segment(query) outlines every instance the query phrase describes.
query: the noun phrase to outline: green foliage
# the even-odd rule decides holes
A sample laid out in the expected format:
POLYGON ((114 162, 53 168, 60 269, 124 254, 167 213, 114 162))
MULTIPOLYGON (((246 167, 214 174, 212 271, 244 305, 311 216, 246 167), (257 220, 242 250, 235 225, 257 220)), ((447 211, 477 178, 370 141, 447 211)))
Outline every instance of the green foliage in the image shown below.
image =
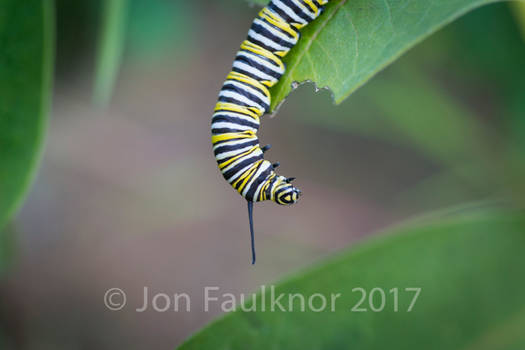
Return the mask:
POLYGON ((269 3, 269 0, 247 0, 248 3, 255 4, 262 6, 263 6, 269 3))
POLYGON ((287 70, 280 82, 272 90, 272 111, 278 106, 291 91, 293 82, 314 81, 318 87, 331 89, 335 102, 339 103, 378 72, 416 44, 459 16, 479 6, 497 1, 495 0, 444 0, 440 1, 420 0, 385 1, 381 0, 336 0, 329 3, 324 14, 305 29, 298 44, 285 58, 287 70))
POLYGON ((128 0, 107 0, 103 2, 102 24, 97 55, 94 94, 94 103, 100 106, 106 106, 109 102, 113 92, 121 62, 125 35, 128 0))
MULTIPOLYGON (((525 73, 525 47, 506 3, 501 3, 481 8, 468 14, 424 42, 356 92, 347 102, 338 106, 333 106, 323 91, 320 96, 313 96, 309 86, 301 87, 283 107, 283 115, 295 117, 298 122, 365 136, 408 147, 415 150, 443 169, 446 179, 439 187, 435 181, 429 182, 425 191, 433 194, 425 201, 433 203, 446 192, 459 199, 454 193, 469 192, 478 198, 501 191, 507 191, 522 203, 523 188, 519 188, 525 173, 518 163, 523 163, 523 142, 525 105, 522 98, 525 87, 523 79, 515 79, 525 73), (485 120, 492 115, 496 116, 489 125, 485 120), (497 146, 494 141, 498 139, 505 141, 497 146), (508 169, 504 174, 497 169, 508 169), (476 40, 483 35, 484 41, 476 40), (513 154, 505 158, 506 152, 513 154), (455 181, 459 188, 452 186, 455 181)), ((421 196, 423 189, 419 187, 412 199, 425 202, 421 196)))
POLYGON ((53 1, 29 0, 25 1, 13 0, 3 0, 0 5, 0 94, 2 102, 0 106, 0 230, 4 227, 6 222, 18 208, 33 178, 41 152, 51 98, 51 92, 53 45, 53 1))
MULTIPOLYGON (((525 212, 509 212, 481 211, 476 213, 428 218, 397 229, 301 275, 288 279, 277 286, 275 294, 285 293, 281 304, 288 305, 290 292, 304 295, 342 293, 336 312, 260 312, 261 303, 269 310, 271 294, 267 291, 246 305, 257 304, 258 312, 235 311, 212 324, 186 342, 180 349, 302 349, 306 348, 325 349, 353 348, 360 349, 410 348, 449 349, 517 349, 524 346, 525 308, 521 295, 525 294, 524 266, 519 259, 525 245, 525 212), (381 312, 356 313, 349 311, 362 295, 351 290, 360 286, 369 292, 376 286, 387 292, 392 288, 422 287, 421 295, 411 313, 386 309, 381 312)), ((448 166, 452 173, 463 178, 463 188, 469 186, 510 193, 520 199, 524 191, 517 162, 525 148, 505 144, 523 142, 523 83, 519 78, 524 68, 525 47, 517 37, 516 27, 504 6, 497 6, 489 11, 482 11, 457 25, 416 55, 410 55, 358 94, 336 118, 328 111, 329 106, 305 99, 297 108, 311 113, 291 113, 302 119, 305 115, 316 116, 307 122, 325 127, 355 131, 367 135, 410 144, 430 158, 448 166), (439 62, 448 69, 443 79, 459 76, 449 84, 459 83, 464 88, 485 84, 490 88, 503 113, 499 125, 509 123, 511 137, 493 150, 496 131, 486 123, 442 81, 428 73, 434 68, 429 62, 439 62), (505 158, 507 145, 514 158, 505 158)), ((274 109, 291 90, 292 82, 315 81, 319 87, 330 87, 338 104, 381 69, 412 46, 455 18, 473 8, 496 1, 396 1, 341 1, 332 2, 323 17, 304 31, 303 39, 286 58, 288 69, 282 81, 272 92, 274 109)), ((442 184, 432 183, 434 197, 451 186, 448 178, 442 184)), ((409 296, 400 294, 399 305, 408 306, 409 296)), ((519 19, 521 7, 517 4, 514 10, 519 19)))
POLYGON ((521 30, 524 39, 525 41, 525 3, 516 1, 511 3, 516 20, 521 30))
MULTIPOLYGON (((299 312, 299 302, 295 303, 296 312, 261 312, 262 296, 258 295, 255 302, 259 309, 255 312, 235 311, 209 326, 180 347, 181 350, 200 349, 403 349, 421 348, 424 343, 425 349, 505 349, 525 344, 525 336, 522 330, 525 325, 525 305, 523 297, 525 290, 525 266, 522 262, 522 253, 525 248, 525 217, 522 213, 506 214, 482 211, 427 218, 395 230, 307 272, 289 279, 276 287, 275 295, 285 294, 280 304, 289 305, 289 294, 300 293, 307 297, 319 292, 328 298, 333 292, 342 294, 335 304, 335 311, 314 312, 306 308, 306 312, 299 312), (353 288, 363 288, 369 292, 374 288, 380 288, 386 292, 386 304, 382 312, 371 312, 368 299, 359 308, 367 308, 368 312, 351 312, 352 307, 357 304, 362 295, 353 288), (406 311, 415 294, 406 292, 404 288, 422 288, 411 312, 406 311), (394 311, 392 288, 399 288, 398 312, 394 311)), ((270 295, 266 292, 266 310, 270 310, 271 302, 270 295)), ((376 308, 380 303, 378 293, 372 299, 376 308)))
POLYGON ((134 60, 140 60, 142 64, 147 63, 158 64, 159 60, 176 57, 177 59, 191 52, 191 46, 195 40, 194 36, 196 31, 198 10, 192 2, 169 1, 130 0, 130 18, 126 43, 129 57, 134 60))
POLYGON ((16 237, 16 231, 13 225, 8 225, 1 230, 0 231, 0 280, 8 269, 12 260, 13 256, 14 248, 16 237))

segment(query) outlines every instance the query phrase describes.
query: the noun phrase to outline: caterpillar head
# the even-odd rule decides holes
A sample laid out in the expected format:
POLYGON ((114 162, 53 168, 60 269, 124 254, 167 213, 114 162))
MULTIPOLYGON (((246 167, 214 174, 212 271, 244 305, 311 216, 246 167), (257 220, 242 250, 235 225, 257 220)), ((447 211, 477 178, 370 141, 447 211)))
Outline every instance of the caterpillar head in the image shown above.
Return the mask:
POLYGON ((295 187, 291 184, 283 177, 284 181, 275 187, 275 193, 274 198, 275 202, 281 205, 288 205, 295 204, 298 200, 299 196, 301 195, 301 191, 295 187))

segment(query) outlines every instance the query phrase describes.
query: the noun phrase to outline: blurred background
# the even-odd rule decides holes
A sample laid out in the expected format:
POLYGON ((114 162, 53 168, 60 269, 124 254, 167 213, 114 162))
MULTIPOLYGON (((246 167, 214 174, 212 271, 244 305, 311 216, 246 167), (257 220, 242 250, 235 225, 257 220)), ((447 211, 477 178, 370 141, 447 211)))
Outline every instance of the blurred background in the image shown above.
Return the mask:
POLYGON ((507 4, 492 5, 472 12, 416 47, 337 107, 332 104, 329 91, 315 92, 312 84, 301 85, 288 99, 275 118, 264 117, 260 134, 261 144, 272 143, 268 159, 281 162, 280 172, 295 178, 304 195, 296 206, 285 208, 266 202, 254 208, 258 265, 250 266, 249 235, 245 201, 225 183, 216 166, 210 143, 210 119, 217 95, 237 49, 258 9, 238 1, 130 1, 123 61, 111 103, 106 109, 94 106, 92 96, 101 1, 57 1, 57 56, 55 91, 51 123, 43 162, 35 185, 22 211, 8 229, 16 233, 12 263, 0 287, 0 331, 7 338, 7 349, 171 349, 220 314, 217 308, 204 312, 202 303, 194 303, 190 312, 134 312, 142 303, 144 286, 152 293, 186 293, 196 300, 202 299, 205 286, 219 286, 223 292, 248 293, 347 247, 366 236, 427 211, 462 203, 511 198, 510 205, 523 207, 525 134, 525 44, 518 22, 507 4), (129 306, 116 313, 103 306, 104 293, 114 286, 126 291, 129 306))

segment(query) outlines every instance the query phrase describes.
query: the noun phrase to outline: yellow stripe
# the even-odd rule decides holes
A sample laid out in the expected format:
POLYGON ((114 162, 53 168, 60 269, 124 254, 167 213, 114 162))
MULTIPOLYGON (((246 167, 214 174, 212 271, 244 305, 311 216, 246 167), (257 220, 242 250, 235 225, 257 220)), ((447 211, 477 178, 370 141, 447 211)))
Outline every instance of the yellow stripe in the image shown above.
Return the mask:
POLYGON ((282 69, 284 69, 284 66, 281 60, 274 54, 270 51, 262 47, 247 40, 245 40, 241 45, 241 49, 249 51, 256 54, 267 58, 271 60, 282 69))
POLYGON ((258 165, 262 160, 260 160, 256 162, 248 169, 236 180, 231 184, 232 186, 233 187, 234 187, 241 181, 247 177, 252 173, 253 173, 258 165))
POLYGON ((251 138, 255 138, 256 136, 254 132, 250 130, 248 130, 241 133, 227 133, 215 135, 212 135, 212 143, 214 144, 221 141, 225 141, 234 139, 251 138))
POLYGON ((298 33, 294 30, 291 27, 288 23, 277 17, 268 9, 265 7, 260 11, 259 16, 263 19, 265 19, 270 23, 281 29, 296 39, 298 39, 298 33))
POLYGON ((250 181, 252 174, 254 174, 258 168, 259 164, 263 161, 261 160, 255 163, 253 168, 250 168, 250 174, 244 178, 244 179, 240 187, 237 189, 239 193, 242 193, 246 186, 249 181, 250 181))
POLYGON ((241 158, 248 155, 253 152, 258 148, 258 146, 254 146, 249 150, 232 158, 225 162, 219 164, 219 168, 222 170, 223 169, 232 163, 241 158))
POLYGON ((281 179, 277 179, 277 181, 275 183, 273 190, 271 194, 271 200, 274 200, 275 202, 276 197, 275 199, 275 194, 279 188, 279 186, 283 181, 281 179))
POLYGON ((312 10, 313 12, 314 10, 316 17, 318 14, 319 10, 317 6, 311 1, 313 0, 303 0, 303 2, 309 6, 312 10))
POLYGON ((247 114, 253 118, 257 120, 259 120, 259 118, 262 114, 257 108, 247 107, 237 105, 232 103, 224 102, 218 102, 215 107, 214 112, 223 111, 230 111, 237 112, 243 114, 247 114))
POLYGON ((265 185, 262 188, 259 197, 260 200, 266 200, 266 191, 270 184, 272 179, 276 176, 276 175, 274 171, 266 181, 265 185))
POLYGON ((227 77, 227 79, 240 81, 245 83, 258 89, 262 90, 266 97, 270 98, 270 93, 268 89, 261 83, 255 79, 240 73, 232 71, 227 77))

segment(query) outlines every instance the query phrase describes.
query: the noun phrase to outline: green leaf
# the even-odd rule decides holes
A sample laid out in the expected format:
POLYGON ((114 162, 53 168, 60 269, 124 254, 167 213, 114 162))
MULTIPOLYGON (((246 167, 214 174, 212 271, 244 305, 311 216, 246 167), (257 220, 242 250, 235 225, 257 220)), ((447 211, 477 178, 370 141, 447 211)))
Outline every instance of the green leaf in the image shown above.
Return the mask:
MULTIPOLYGON (((424 218, 380 236, 330 261, 277 285, 274 296, 284 293, 281 303, 288 311, 271 311, 271 287, 266 285, 265 303, 261 294, 245 308, 255 304, 256 312, 235 311, 212 324, 181 346, 182 350, 200 349, 395 349, 516 349, 525 344, 525 288, 523 254, 525 247, 525 213, 464 209, 463 210, 424 218), (323 312, 315 312, 307 305, 304 312, 300 312, 300 299, 294 298, 294 311, 290 312, 290 294, 302 294, 308 304, 308 299, 317 292, 325 296, 329 305, 323 312), (368 297, 374 287, 385 291, 385 305, 381 312, 372 312, 368 297), (362 293, 353 288, 363 288, 367 293, 366 300, 358 307, 368 310, 364 312, 352 312, 352 308, 359 302, 362 293), (406 312, 415 295, 404 288, 422 288, 411 312, 406 312), (392 288, 398 288, 398 311, 395 310, 392 288), (330 304, 331 294, 341 294, 334 304, 330 304), (261 311, 263 303, 267 311, 261 311)), ((380 307, 380 292, 376 291, 372 298, 373 306, 380 307)), ((219 291, 214 294, 222 301, 219 291)), ((318 298, 314 307, 321 306, 318 298)))
POLYGON ((25 194, 34 177, 41 153, 51 99, 54 33, 53 10, 54 3, 50 0, 3 0, 0 4, 0 169, 0 230, 21 204, 25 194))
POLYGON ((128 0, 107 0, 103 2, 103 15, 102 24, 97 55, 94 92, 93 98, 96 105, 105 107, 109 102, 113 92, 121 62, 124 45, 128 0))
POLYGON ((247 0, 248 3, 252 4, 261 5, 259 6, 264 6, 269 3, 269 0, 247 0))
POLYGON ((128 26, 126 42, 126 50, 128 59, 138 61, 140 65, 157 65, 161 60, 186 59, 195 54, 192 49, 194 45, 198 45, 195 34, 198 24, 196 19, 200 11, 193 2, 175 1, 155 1, 131 0, 129 6, 129 18, 132 18, 128 26))
POLYGON ((13 254, 16 243, 16 230, 14 225, 8 225, 0 230, 0 282, 9 268, 12 262, 13 254))
POLYGON ((514 14, 516 19, 516 22, 520 29, 524 39, 525 41, 525 2, 519 2, 515 1, 510 3, 514 14))
POLYGON ((326 7, 326 11, 314 22, 304 29, 301 40, 284 59, 287 67, 286 72, 278 84, 271 89, 273 111, 291 91, 294 82, 313 81, 319 87, 332 89, 334 101, 338 104, 365 83, 375 74, 416 44, 456 18, 473 9, 482 5, 496 2, 499 0, 442 0, 438 1, 426 0, 333 0, 326 7))

